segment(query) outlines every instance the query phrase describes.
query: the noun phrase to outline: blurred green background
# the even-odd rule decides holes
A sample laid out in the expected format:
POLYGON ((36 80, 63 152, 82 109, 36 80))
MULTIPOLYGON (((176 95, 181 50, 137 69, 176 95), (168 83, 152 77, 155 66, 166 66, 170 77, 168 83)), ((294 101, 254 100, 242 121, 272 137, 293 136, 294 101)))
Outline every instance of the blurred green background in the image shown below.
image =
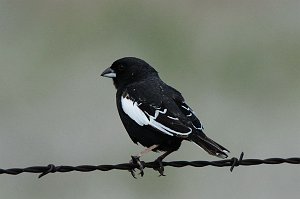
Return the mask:
MULTIPOLYGON (((126 56, 134 56, 144 59, 158 70, 162 79, 182 92, 188 102, 205 125, 206 133, 231 151, 231 156, 239 156, 240 152, 245 151, 245 158, 300 157, 300 136, 299 132, 300 108, 300 1, 282 1, 278 0, 244 1, 235 0, 225 1, 149 1, 41 0, 0 0, 0 168, 25 167, 52 163, 56 165, 109 164, 128 162, 131 155, 144 148, 132 143, 121 123, 115 105, 115 91, 111 80, 100 77, 100 73, 116 59, 126 56)), ((293 165, 264 166, 238 167, 231 174, 228 168, 166 168, 167 177, 157 177, 158 173, 148 169, 142 179, 133 179, 128 172, 120 171, 81 173, 50 174, 39 180, 35 174, 23 174, 16 176, 0 175, 0 198, 10 199, 97 198, 270 198, 298 197, 300 181, 299 166, 293 165)), ((192 144, 184 142, 180 150, 165 160, 216 160, 192 144)), ((145 161, 154 160, 159 154, 152 153, 144 157, 145 161)))

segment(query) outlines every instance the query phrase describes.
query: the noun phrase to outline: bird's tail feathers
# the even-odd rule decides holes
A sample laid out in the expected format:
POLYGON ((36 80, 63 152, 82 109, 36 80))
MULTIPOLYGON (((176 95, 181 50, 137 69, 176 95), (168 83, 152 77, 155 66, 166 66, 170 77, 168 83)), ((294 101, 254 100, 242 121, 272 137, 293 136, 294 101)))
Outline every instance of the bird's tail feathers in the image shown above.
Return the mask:
POLYGON ((212 155, 216 156, 223 159, 228 157, 227 153, 229 153, 229 150, 209 138, 202 132, 201 134, 196 133, 192 133, 189 137, 189 140, 192 141, 202 148, 207 152, 212 155))

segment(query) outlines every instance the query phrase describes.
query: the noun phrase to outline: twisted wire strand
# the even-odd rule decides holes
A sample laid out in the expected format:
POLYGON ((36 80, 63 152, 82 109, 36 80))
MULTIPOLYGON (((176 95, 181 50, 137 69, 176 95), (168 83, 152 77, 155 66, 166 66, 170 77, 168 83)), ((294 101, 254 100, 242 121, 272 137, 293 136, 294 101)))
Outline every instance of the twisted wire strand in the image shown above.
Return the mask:
MULTIPOLYGON (((179 161, 163 162, 163 166, 167 166, 179 168, 188 166, 197 167, 204 167, 208 166, 221 167, 230 167, 230 171, 232 171, 234 167, 241 166, 249 166, 265 164, 270 165, 281 164, 285 163, 290 164, 300 164, 300 157, 286 158, 287 159, 281 158, 255 159, 243 159, 244 153, 241 153, 239 159, 234 157, 230 159, 215 161, 179 161)), ((0 169, 0 174, 17 175, 23 173, 40 173, 39 178, 47 174, 59 172, 62 173, 74 171, 83 172, 99 171, 122 170, 129 170, 133 169, 138 168, 138 164, 125 163, 120 164, 112 165, 90 165, 68 166, 57 166, 50 164, 47 166, 33 166, 25 168, 20 168, 0 169)), ((150 168, 155 169, 159 167, 158 162, 142 162, 144 168, 150 168)))

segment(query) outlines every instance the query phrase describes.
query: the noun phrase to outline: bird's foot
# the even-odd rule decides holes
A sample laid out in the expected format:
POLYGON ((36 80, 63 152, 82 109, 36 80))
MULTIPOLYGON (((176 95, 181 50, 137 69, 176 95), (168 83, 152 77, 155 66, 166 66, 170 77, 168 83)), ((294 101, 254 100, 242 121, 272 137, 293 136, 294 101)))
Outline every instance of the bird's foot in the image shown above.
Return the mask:
MULTIPOLYGON (((140 161, 140 157, 138 156, 131 156, 132 159, 131 159, 129 163, 135 166, 137 166, 137 169, 140 170, 139 176, 140 174, 142 178, 144 174, 143 168, 144 170, 144 162, 142 161, 140 161)), ((136 178, 135 169, 130 169, 132 170, 129 170, 131 174, 134 178, 136 178)))
POLYGON ((157 158, 154 162, 156 162, 158 165, 158 167, 156 168, 153 169, 158 171, 160 175, 158 176, 166 176, 164 173, 164 168, 163 163, 161 158, 157 158))

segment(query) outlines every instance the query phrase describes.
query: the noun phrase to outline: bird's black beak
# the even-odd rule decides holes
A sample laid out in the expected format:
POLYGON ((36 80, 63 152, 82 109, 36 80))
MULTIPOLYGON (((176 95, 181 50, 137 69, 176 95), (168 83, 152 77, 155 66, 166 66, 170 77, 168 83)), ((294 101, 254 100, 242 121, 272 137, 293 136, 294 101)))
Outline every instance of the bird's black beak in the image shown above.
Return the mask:
POLYGON ((116 74, 114 70, 109 67, 110 68, 105 69, 102 73, 101 76, 111 78, 115 78, 116 76, 116 74))

